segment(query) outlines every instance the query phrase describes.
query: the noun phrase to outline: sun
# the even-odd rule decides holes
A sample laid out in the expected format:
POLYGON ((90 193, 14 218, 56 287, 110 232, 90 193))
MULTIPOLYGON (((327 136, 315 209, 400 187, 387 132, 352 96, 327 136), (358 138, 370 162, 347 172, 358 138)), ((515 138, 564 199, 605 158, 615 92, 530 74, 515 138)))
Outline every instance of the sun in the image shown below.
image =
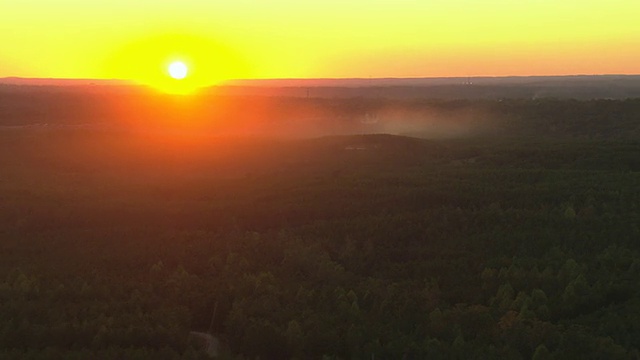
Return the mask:
POLYGON ((186 78, 189 72, 189 68, 188 67, 184 62, 180 61, 175 61, 170 63, 167 69, 167 70, 169 74, 173 79, 180 80, 186 78))
POLYGON ((214 39, 193 34, 167 32, 163 30, 158 34, 151 34, 129 41, 114 49, 113 53, 105 59, 105 78, 126 79, 164 93, 183 95, 193 94, 204 90, 212 86, 216 86, 230 79, 250 78, 251 74, 247 63, 243 56, 228 45, 214 39))

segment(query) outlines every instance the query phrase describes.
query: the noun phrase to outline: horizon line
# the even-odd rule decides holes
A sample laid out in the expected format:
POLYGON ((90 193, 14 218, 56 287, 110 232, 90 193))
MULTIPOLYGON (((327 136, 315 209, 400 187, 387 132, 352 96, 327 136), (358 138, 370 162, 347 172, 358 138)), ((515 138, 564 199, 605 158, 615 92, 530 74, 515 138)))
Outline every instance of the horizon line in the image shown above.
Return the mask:
MULTIPOLYGON (((547 82, 551 83, 568 82, 564 85, 594 82, 621 81, 636 81, 640 78, 640 74, 571 74, 569 75, 523 75, 501 76, 467 76, 445 77, 394 77, 364 78, 360 77, 348 78, 271 78, 231 79, 198 87, 198 91, 205 91, 218 88, 353 88, 378 87, 430 87, 453 86, 474 86, 519 85, 523 86, 547 82)), ((36 78, 13 76, 0 78, 0 86, 55 88, 147 88, 152 86, 129 79, 53 78, 36 78)))

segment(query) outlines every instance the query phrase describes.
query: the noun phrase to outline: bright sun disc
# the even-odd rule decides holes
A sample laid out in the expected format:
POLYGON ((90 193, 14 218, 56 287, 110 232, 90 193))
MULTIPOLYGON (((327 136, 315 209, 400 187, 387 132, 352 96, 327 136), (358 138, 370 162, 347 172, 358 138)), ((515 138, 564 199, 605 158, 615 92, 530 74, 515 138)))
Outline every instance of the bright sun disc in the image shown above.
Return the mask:
POLYGON ((180 61, 175 61, 170 64, 168 68, 168 72, 171 77, 178 80, 183 79, 187 76, 188 72, 188 68, 186 64, 180 61))

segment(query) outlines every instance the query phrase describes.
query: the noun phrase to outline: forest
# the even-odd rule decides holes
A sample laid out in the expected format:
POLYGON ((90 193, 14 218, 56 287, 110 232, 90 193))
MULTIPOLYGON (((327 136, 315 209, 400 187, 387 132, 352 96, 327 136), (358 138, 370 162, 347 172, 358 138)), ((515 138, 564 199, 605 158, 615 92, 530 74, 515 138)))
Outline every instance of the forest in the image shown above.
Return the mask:
POLYGON ((210 333, 219 339, 218 359, 632 359, 640 355, 640 100, 502 99, 455 100, 433 99, 246 97, 208 95, 189 105, 143 94, 113 95, 68 92, 0 91, 0 359, 209 359, 193 331, 210 333))

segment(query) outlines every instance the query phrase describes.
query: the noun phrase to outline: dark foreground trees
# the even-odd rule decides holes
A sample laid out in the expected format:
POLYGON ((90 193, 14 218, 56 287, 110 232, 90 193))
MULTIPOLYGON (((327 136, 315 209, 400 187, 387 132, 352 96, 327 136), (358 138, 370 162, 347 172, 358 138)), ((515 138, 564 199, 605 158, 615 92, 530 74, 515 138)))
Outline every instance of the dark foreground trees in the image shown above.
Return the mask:
POLYGON ((176 143, 156 142, 119 133, 58 131, 0 133, 9 140, 1 143, 0 271, 0 358, 114 358, 193 359, 206 358, 188 332, 211 330, 222 342, 222 358, 455 358, 500 359, 631 358, 638 357, 640 300, 640 207, 640 176, 633 162, 640 154, 636 140, 549 140, 479 139, 428 141, 388 136, 342 137, 290 142, 225 140, 175 150, 176 143), (350 144, 367 144, 363 150, 347 150, 350 144))

